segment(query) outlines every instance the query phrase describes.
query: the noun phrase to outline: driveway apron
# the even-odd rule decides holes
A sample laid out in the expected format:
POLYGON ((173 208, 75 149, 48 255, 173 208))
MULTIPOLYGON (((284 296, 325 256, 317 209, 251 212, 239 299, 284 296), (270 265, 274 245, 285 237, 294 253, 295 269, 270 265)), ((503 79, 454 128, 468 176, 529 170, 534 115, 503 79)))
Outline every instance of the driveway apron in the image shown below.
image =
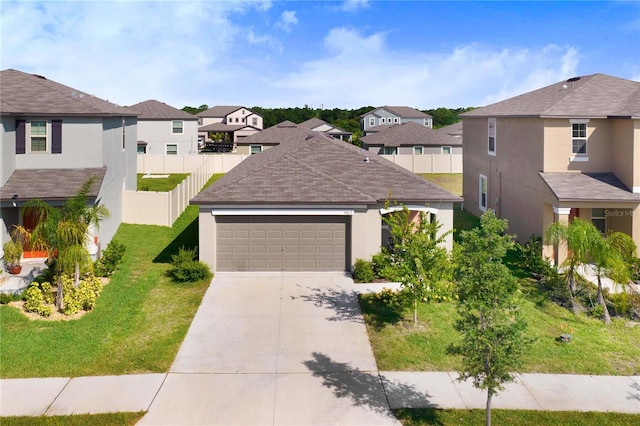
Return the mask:
POLYGON ((139 424, 159 424, 334 425, 366 425, 399 424, 391 413, 377 369, 351 279, 339 273, 217 273, 207 292, 167 377, 148 412, 139 424))

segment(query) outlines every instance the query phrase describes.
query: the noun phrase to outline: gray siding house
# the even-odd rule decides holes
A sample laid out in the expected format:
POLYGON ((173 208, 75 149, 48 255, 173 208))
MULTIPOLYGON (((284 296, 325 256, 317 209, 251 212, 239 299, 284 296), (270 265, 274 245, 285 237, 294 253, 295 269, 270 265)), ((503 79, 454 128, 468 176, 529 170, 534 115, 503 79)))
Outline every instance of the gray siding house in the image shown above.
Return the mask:
POLYGON ((94 228, 89 250, 94 257, 111 240, 121 222, 123 189, 136 189, 136 161, 137 117, 132 111, 40 76, 11 69, 0 71, 0 134, 2 142, 2 155, 0 174, 0 247, 8 240, 12 225, 19 224, 29 227, 30 215, 23 205, 30 199, 40 199, 53 205, 62 205, 66 199, 76 194, 81 185, 93 175, 96 179, 88 201, 105 205, 110 212, 110 218, 105 220, 99 230, 94 228))
POLYGON ((433 124, 433 117, 423 112, 413 108, 405 106, 383 106, 361 115, 360 118, 361 127, 365 136, 376 131, 376 127, 403 124, 409 122, 413 122, 431 128, 433 124))
POLYGON ((378 154, 391 155, 425 155, 430 154, 441 155, 462 154, 462 140, 413 122, 409 122, 399 125, 393 125, 375 133, 362 137, 363 148, 378 154))
POLYGON ((156 100, 148 100, 128 107, 139 116, 137 124, 138 132, 137 150, 139 154, 174 155, 198 154, 198 117, 156 100))

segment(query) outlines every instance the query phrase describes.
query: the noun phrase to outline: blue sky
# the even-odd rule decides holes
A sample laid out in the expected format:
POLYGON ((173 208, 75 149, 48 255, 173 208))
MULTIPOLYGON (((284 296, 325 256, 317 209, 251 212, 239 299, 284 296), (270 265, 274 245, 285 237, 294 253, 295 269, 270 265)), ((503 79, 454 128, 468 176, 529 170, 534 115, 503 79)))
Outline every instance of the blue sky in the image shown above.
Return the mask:
POLYGON ((153 98, 178 108, 188 105, 235 105, 271 107, 358 108, 362 106, 405 105, 420 108, 483 106, 574 76, 600 73, 640 81, 640 1, 511 2, 501 1, 225 1, 210 2, 170 1, 0 2, 1 69, 13 68, 37 74, 124 106, 153 98))

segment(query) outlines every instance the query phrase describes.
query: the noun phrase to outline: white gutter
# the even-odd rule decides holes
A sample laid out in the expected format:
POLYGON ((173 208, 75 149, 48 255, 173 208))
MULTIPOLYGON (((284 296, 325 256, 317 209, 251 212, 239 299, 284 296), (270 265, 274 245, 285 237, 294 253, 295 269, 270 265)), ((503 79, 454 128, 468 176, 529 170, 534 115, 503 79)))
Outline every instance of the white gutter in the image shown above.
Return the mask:
POLYGON ((355 213, 353 209, 303 209, 285 208, 283 209, 212 209, 211 212, 212 216, 284 216, 351 216, 355 213))

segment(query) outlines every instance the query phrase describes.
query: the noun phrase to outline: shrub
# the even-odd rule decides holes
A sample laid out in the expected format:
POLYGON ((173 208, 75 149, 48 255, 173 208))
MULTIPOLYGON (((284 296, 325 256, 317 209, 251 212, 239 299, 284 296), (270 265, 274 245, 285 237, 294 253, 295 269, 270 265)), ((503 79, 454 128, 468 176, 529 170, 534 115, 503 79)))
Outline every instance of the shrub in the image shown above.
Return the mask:
POLYGON ((38 313, 39 315, 47 317, 53 313, 53 306, 46 304, 44 296, 39 286, 36 284, 28 287, 24 294, 25 306, 25 311, 38 313))
POLYGON ((546 276, 551 273, 553 269, 547 260, 542 257, 542 240, 538 237, 532 235, 529 242, 523 245, 521 244, 516 244, 516 248, 519 254, 521 261, 521 266, 530 273, 540 276, 546 276))
POLYGON ((375 276, 373 268, 373 262, 362 259, 357 259, 354 266, 353 273, 353 278, 355 282, 362 283, 369 283, 375 281, 375 276))
POLYGON ((385 249, 384 248, 381 252, 373 256, 372 260, 374 272, 377 277, 385 279, 393 282, 397 282, 401 281, 401 277, 394 263, 393 254, 385 249))
POLYGON ((13 301, 17 301, 22 300, 23 296, 19 294, 7 293, 0 293, 0 304, 7 304, 13 301))
POLYGON ((171 261, 172 268, 169 272, 169 276, 176 282, 194 282, 211 277, 211 273, 207 265, 200 261, 196 260, 196 251, 193 249, 188 249, 181 247, 178 252, 178 253, 171 256, 172 260, 171 261))
POLYGON ((407 303, 412 297, 406 289, 397 290, 393 290, 388 288, 382 288, 384 289, 374 295, 375 299, 388 306, 392 308, 401 309, 405 307, 407 303))
POLYGON ((126 250, 126 246, 116 240, 112 240, 107 246, 103 253, 101 258, 96 261, 94 265, 94 272, 97 277, 108 277, 114 272, 121 261, 126 250))
POLYGON ((66 315, 72 315, 77 313, 81 310, 91 311, 95 306, 97 298, 102 289, 102 285, 100 281, 97 277, 90 275, 81 280, 77 288, 73 284, 73 279, 65 275, 62 278, 64 297, 63 295, 64 306, 63 313, 66 315))

